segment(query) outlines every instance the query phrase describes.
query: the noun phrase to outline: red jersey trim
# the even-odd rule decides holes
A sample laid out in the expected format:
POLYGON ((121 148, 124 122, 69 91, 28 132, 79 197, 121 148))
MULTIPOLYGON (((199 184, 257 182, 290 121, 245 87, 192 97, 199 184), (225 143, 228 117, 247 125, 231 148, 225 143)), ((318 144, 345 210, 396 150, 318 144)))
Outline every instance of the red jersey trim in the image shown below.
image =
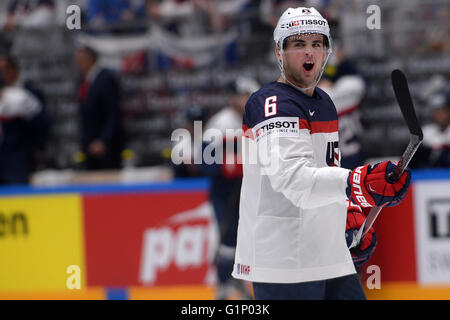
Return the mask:
POLYGON ((311 130, 310 128, 311 134, 320 133, 330 133, 337 132, 338 130, 338 120, 333 120, 335 121, 318 121, 310 122, 311 130))
POLYGON ((243 136, 247 138, 249 138, 253 140, 254 140, 254 136, 252 130, 252 128, 249 128, 245 125, 243 125, 242 128, 243 132, 243 136))
POLYGON ((345 115, 350 114, 359 109, 359 105, 355 105, 357 106, 350 107, 345 109, 338 113, 338 117, 344 116, 345 115))

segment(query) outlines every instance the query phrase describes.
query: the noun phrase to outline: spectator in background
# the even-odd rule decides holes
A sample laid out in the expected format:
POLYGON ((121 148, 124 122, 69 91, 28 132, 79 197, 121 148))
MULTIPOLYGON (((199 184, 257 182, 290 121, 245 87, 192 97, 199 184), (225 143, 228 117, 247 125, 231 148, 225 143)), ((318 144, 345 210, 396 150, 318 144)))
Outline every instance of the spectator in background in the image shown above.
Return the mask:
POLYGON ((81 73, 82 79, 78 93, 81 121, 81 149, 85 156, 85 164, 87 170, 116 169, 121 167, 121 155, 123 144, 123 131, 121 121, 120 90, 120 86, 118 78, 110 71, 101 67, 98 62, 98 54, 92 49, 88 47, 81 47, 76 52, 76 63, 81 73))
POLYGON ((51 26, 55 24, 55 6, 53 0, 10 0, 8 6, 8 11, 7 20, 4 26, 5 29, 10 30, 18 26, 31 28, 51 26))
POLYGON ((221 14, 225 16, 233 16, 242 13, 252 5, 251 0, 213 0, 212 3, 213 4, 217 6, 217 9, 220 13, 221 14))
POLYGON ((18 63, 16 59, 12 55, 6 54, 2 54, 0 57, 0 69, 4 78, 5 84, 8 86, 12 86, 21 87, 27 90, 35 96, 39 100, 41 104, 45 107, 46 103, 44 93, 38 88, 30 80, 22 79, 20 75, 20 68, 18 63))
POLYGON ((413 159, 412 165, 415 167, 450 167, 450 94, 441 92, 432 96, 429 103, 429 108, 432 119, 432 123, 425 125, 423 128, 424 139, 422 145, 418 150, 416 159, 413 159))
MULTIPOLYGON (((88 22, 90 26, 97 27, 101 27, 111 25, 116 25, 118 30, 121 28, 117 25, 121 22, 127 22, 132 21, 135 17, 134 13, 131 6, 130 0, 88 0, 87 7, 87 16, 88 22)), ((114 26, 112 29, 115 30, 114 26)))
MULTIPOLYGON (((259 89, 259 84, 251 78, 241 77, 233 83, 229 100, 229 106, 220 111, 209 120, 205 127, 205 132, 210 129, 220 130, 223 137, 223 164, 214 163, 210 165, 203 164, 203 171, 209 176, 211 183, 209 193, 209 197, 214 209, 216 219, 220 232, 220 243, 216 258, 218 282, 216 294, 216 299, 221 300, 229 298, 234 289, 238 290, 246 299, 251 298, 242 282, 231 277, 233 267, 237 237, 237 230, 239 215, 239 206, 242 177, 242 164, 239 144, 242 134, 242 120, 246 103, 251 94, 259 89), (234 146, 234 150, 227 150, 227 143, 234 146), (232 163, 227 164, 226 157, 233 159, 232 163)), ((211 143, 215 143, 219 141, 204 141, 204 148, 211 143)))
MULTIPOLYGON (((251 37, 255 34, 258 34, 260 23, 258 17, 254 14, 258 9, 259 4, 255 4, 250 0, 211 0, 209 3, 209 7, 214 8, 215 12, 209 9, 212 23, 213 22, 215 31, 219 31, 226 32, 233 31, 239 34, 239 38, 243 39, 251 37)), ((227 59, 230 60, 229 53, 237 54, 237 43, 234 43, 227 48, 227 59)), ((250 54, 242 52, 242 56, 247 56, 250 54)))
POLYGON ((336 41, 335 46, 335 51, 327 65, 319 87, 328 93, 335 105, 338 114, 339 122, 339 149, 341 153, 341 167, 352 170, 359 166, 364 164, 365 156, 361 141, 362 129, 359 109, 362 101, 365 95, 366 85, 364 80, 351 60, 347 58, 343 49, 336 41))
POLYGON ((147 0, 146 4, 147 10, 147 15, 153 20, 164 26, 168 30, 182 36, 197 36, 203 34, 222 30, 224 26, 224 21, 217 9, 209 0, 147 0))
POLYGON ((29 184, 30 176, 34 168, 34 153, 35 149, 38 145, 42 145, 46 136, 49 124, 45 115, 42 104, 27 90, 19 86, 8 86, 3 78, 4 70, 0 73, 0 123, 1 127, 0 132, 1 136, 0 149, 0 184, 29 184))
POLYGON ((50 116, 46 107, 46 101, 44 93, 30 81, 22 78, 20 74, 20 67, 16 59, 12 56, 8 54, 0 55, 0 71, 3 77, 6 86, 11 87, 16 87, 24 89, 35 98, 39 100, 41 108, 31 123, 32 133, 28 137, 28 142, 31 146, 32 160, 32 171, 37 170, 43 161, 43 154, 48 137, 51 121, 50 116))
MULTIPOLYGON (((260 7, 260 15, 261 21, 269 25, 272 29, 276 27, 278 20, 279 16, 287 9, 291 7, 294 8, 301 6, 309 7, 311 5, 305 4, 305 1, 291 0, 261 0, 260 7)), ((313 6, 317 8, 317 2, 313 6)))
MULTIPOLYGON (((200 166, 194 163, 195 158, 195 154, 201 154, 201 136, 195 134, 195 122, 199 122, 199 124, 203 124, 207 116, 207 112, 202 106, 194 105, 187 109, 183 113, 184 122, 182 126, 188 131, 190 136, 175 144, 177 149, 186 151, 186 153, 183 152, 181 162, 180 164, 174 164, 172 161, 170 162, 173 168, 175 178, 190 178, 203 176, 200 166)), ((175 145, 173 150, 175 153, 175 145)))
POLYGON ((179 0, 181 1, 173 0, 147 0, 146 3, 147 13, 149 17, 156 21, 167 20, 171 20, 190 15, 194 12, 194 8, 190 0, 179 0))

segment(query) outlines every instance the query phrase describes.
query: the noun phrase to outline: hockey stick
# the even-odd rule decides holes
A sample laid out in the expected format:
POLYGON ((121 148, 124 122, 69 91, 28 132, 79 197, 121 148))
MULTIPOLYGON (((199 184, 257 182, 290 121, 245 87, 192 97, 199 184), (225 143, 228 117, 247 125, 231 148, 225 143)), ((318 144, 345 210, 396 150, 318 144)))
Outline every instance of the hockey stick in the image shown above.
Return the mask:
MULTIPOLYGON (((391 77, 393 87, 395 95, 404 119, 410 132, 410 140, 406 149, 397 164, 393 172, 388 175, 389 182, 394 183, 399 179, 410 162, 421 143, 423 139, 423 133, 416 115, 408 86, 407 80, 402 71, 397 69, 392 72, 391 77)), ((350 248, 355 246, 363 240, 377 218, 383 207, 372 208, 366 219, 361 227, 358 231, 354 240, 350 248)))

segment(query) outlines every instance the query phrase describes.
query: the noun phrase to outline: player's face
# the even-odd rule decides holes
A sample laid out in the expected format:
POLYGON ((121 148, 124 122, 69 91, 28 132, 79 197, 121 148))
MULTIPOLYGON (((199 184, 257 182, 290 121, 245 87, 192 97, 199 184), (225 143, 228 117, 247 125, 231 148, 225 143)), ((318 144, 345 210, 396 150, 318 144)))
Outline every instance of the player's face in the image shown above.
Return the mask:
POLYGON ((313 86, 318 78, 322 69, 322 66, 326 58, 327 50, 324 44, 324 36, 320 34, 305 34, 301 35, 296 35, 289 37, 286 41, 284 60, 285 73, 288 80, 301 87, 307 88, 313 86))
POLYGON ((18 70, 9 64, 6 58, 2 57, 0 59, 0 70, 1 74, 3 77, 6 85, 12 85, 17 79, 19 75, 18 70))
POLYGON ((435 123, 439 125, 440 127, 445 128, 450 125, 450 108, 446 107, 442 107, 442 108, 435 109, 432 114, 433 119, 435 123))

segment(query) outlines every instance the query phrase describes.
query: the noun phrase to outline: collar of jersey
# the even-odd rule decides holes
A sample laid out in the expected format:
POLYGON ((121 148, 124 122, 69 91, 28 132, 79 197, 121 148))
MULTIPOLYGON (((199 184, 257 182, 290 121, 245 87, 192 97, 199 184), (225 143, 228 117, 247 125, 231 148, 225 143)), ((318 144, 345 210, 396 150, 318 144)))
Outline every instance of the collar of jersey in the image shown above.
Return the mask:
POLYGON ((314 93, 312 97, 299 90, 288 84, 282 82, 276 81, 275 82, 276 84, 290 88, 290 90, 308 99, 313 100, 318 100, 322 99, 321 95, 320 94, 317 90, 318 89, 317 86, 314 90, 314 93))

